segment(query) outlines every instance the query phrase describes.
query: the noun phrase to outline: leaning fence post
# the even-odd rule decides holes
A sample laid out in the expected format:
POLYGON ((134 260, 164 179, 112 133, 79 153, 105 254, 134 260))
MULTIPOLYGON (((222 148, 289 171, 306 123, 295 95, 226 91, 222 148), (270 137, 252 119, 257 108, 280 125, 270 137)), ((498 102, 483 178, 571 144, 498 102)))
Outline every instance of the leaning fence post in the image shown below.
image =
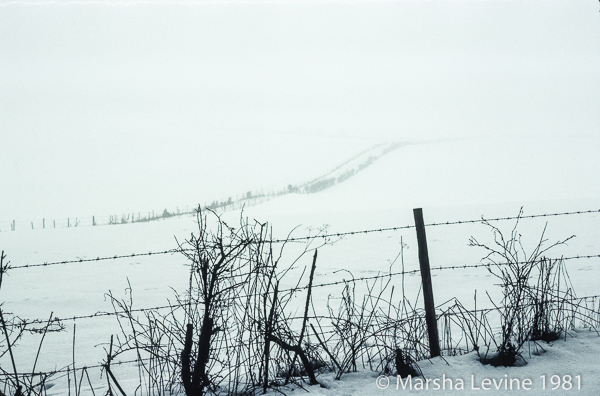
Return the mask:
POLYGON ((413 209, 417 236, 420 267, 422 281, 425 308, 425 315, 429 338, 429 342, 431 357, 440 356, 440 350, 437 324, 431 278, 425 229, 422 211, 422 207, 413 209))

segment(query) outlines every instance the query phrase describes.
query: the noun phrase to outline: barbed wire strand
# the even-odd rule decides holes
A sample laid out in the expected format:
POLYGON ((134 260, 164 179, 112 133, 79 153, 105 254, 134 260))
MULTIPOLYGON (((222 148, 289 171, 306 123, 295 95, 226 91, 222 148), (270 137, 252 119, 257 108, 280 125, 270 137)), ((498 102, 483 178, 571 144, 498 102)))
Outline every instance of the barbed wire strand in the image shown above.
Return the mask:
POLYGON ((124 255, 117 255, 102 257, 91 258, 87 259, 81 258, 71 260, 67 260, 52 262, 47 262, 34 264, 16 265, 18 266, 9 265, 7 269, 17 269, 39 267, 51 266, 56 265, 61 265, 74 263, 95 262, 128 258, 157 255, 170 254, 177 253, 181 251, 178 249, 168 249, 170 250, 152 252, 142 253, 135 253, 124 255))

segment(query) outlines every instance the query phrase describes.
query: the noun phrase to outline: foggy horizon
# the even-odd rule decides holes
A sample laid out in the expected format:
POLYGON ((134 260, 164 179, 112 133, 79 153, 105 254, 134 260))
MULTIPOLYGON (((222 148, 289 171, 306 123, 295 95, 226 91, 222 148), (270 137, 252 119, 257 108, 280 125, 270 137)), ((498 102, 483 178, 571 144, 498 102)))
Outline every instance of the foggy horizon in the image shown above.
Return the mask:
POLYGON ((138 2, 134 5, 115 2, 0 2, 0 125, 1 131, 0 184, 3 191, 0 220, 120 213, 207 202, 262 188, 278 188, 317 176, 357 153, 380 142, 533 137, 543 140, 578 137, 596 142, 600 120, 600 42, 597 1, 470 1, 443 2, 390 1, 386 2, 188 2, 182 3, 138 2))

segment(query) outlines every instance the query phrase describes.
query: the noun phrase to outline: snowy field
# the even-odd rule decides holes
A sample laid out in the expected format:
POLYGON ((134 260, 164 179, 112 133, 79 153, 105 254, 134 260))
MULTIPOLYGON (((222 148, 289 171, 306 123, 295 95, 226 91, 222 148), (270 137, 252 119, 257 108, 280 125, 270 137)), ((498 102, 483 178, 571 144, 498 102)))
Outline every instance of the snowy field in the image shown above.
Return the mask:
MULTIPOLYGON (((328 304, 337 310, 345 283, 356 278, 357 302, 369 286, 376 293, 386 280, 393 304, 408 302, 421 313, 423 304, 413 209, 422 207, 426 228, 433 290, 442 340, 452 339, 443 357, 417 362, 424 376, 401 384, 362 363, 338 382, 329 371, 318 378, 326 387, 280 388, 287 394, 307 393, 332 396, 410 393, 600 395, 600 335, 579 325, 556 342, 525 344, 520 367, 483 366, 473 353, 460 354, 468 341, 455 326, 449 337, 445 311, 458 300, 466 310, 482 310, 503 302, 500 281, 481 264, 485 249, 468 246, 471 237, 489 246, 493 233, 479 219, 514 218, 491 222, 508 235, 522 207, 523 215, 517 229, 526 252, 536 248, 544 229, 545 246, 576 236, 545 254, 563 261, 575 294, 598 322, 600 286, 600 133, 600 42, 597 0, 381 0, 191 0, 167 2, 160 0, 0 0, 0 248, 9 267, 0 284, 0 309, 9 326, 0 330, 0 396, 14 396, 8 385, 17 374, 59 372, 47 379, 43 396, 106 396, 107 372, 102 370, 111 344, 125 340, 111 298, 131 302, 137 319, 146 320, 145 311, 164 315, 190 285, 190 262, 175 249, 199 229, 191 214, 132 224, 126 216, 153 217, 206 205, 216 207, 227 225, 268 223, 275 239, 311 237, 284 244, 279 268, 293 266, 280 281, 280 290, 307 286, 314 249, 318 247, 310 323, 333 327, 328 304), (59 318, 63 331, 41 332, 48 318, 59 318), (16 339, 18 325, 39 330, 16 339), (312 237, 325 231, 328 240, 312 237)), ((425 357, 425 345, 405 340, 422 336, 411 328, 398 338, 396 331, 411 319, 379 315, 386 338, 369 338, 368 353, 380 348, 384 361, 401 349, 425 357)), ((110 364, 126 396, 156 396, 140 385, 143 367, 128 350, 110 364)), ((243 326, 222 311, 219 318, 237 337, 241 330, 267 336, 267 296, 243 326)), ((243 333, 245 367, 254 375, 265 342, 243 333)), ((279 315, 302 316, 306 294, 299 288, 279 315)), ((184 335, 178 330, 173 347, 162 362, 179 362, 184 335)), ((290 361, 277 346, 273 366, 281 370, 290 361)), ((248 378, 228 377, 224 360, 219 371, 228 386, 248 378)), ((486 329, 497 334, 502 325, 494 312, 486 329)), ((336 348, 346 336, 323 331, 336 348)), ((227 357, 240 351, 227 344, 227 357)), ((255 283, 242 282, 249 292, 255 283)))
MULTIPOLYGON (((303 237, 326 225, 330 234, 414 225, 412 208, 422 207, 426 224, 515 216, 523 206, 524 216, 600 209, 600 187, 597 182, 600 159, 596 154, 600 138, 562 138, 556 140, 527 138, 459 140, 410 145, 391 152, 346 181, 322 192, 307 195, 289 194, 243 210, 243 217, 271 224, 274 237, 283 238, 297 226, 292 236, 303 237)), ((120 332, 114 316, 67 320, 72 316, 85 316, 114 310, 104 295, 110 291, 118 298, 126 298, 126 289, 132 285, 134 308, 161 306, 174 298, 173 290, 185 291, 189 275, 185 258, 177 253, 9 270, 2 282, 2 311, 27 319, 63 318, 66 331, 46 335, 35 371, 59 370, 74 362, 76 367, 97 365, 105 359, 111 335, 120 332)), ((543 345, 544 353, 524 353, 527 363, 524 367, 496 368, 479 364, 474 354, 418 362, 426 378, 450 378, 456 394, 484 392, 482 379, 512 380, 513 389, 518 378, 520 389, 488 390, 490 394, 549 394, 557 375, 572 377, 574 389, 553 391, 557 394, 595 395, 600 386, 599 371, 600 339, 595 333, 579 329, 569 333, 567 339, 543 345), (546 375, 546 391, 542 387, 542 375, 546 375), (464 381, 464 390, 460 389, 459 379, 464 381), (528 391, 526 378, 532 381, 528 391)), ((107 226, 25 230, 0 233, 0 244, 12 266, 171 250, 198 228, 191 215, 154 222, 107 226)), ((405 271, 419 269, 415 229, 410 228, 347 236, 320 249, 314 284, 336 282, 348 276, 347 269, 356 278, 400 271, 401 240, 404 244, 405 271)), ((546 237, 549 244, 576 234, 573 240, 548 252, 548 257, 600 255, 600 212, 520 220, 519 230, 526 250, 534 247, 547 221, 546 237)), ((485 252, 467 246, 470 235, 485 243, 493 241, 489 228, 479 223, 430 226, 427 230, 431 267, 477 265, 485 252)), ((435 300, 438 305, 455 297, 470 307, 476 291, 478 309, 492 306, 485 293, 499 300, 502 291, 485 268, 432 271, 435 300)), ((329 389, 309 387, 310 393, 328 395, 439 392, 432 381, 424 391, 414 378, 412 391, 396 387, 396 378, 378 379, 378 373, 363 369, 334 382, 330 373, 318 377, 329 389)), ((567 266, 577 297, 600 295, 600 258, 567 260, 567 266)), ((41 336, 27 336, 13 348, 19 372, 31 370, 41 336)), ((409 274, 405 279, 405 297, 421 307, 419 274, 409 274)), ((136 370, 125 366, 114 368, 129 394, 135 394, 136 370)), ((314 301, 323 309, 328 295, 341 293, 341 285, 314 288, 314 301)), ((106 391, 106 381, 97 368, 89 371, 97 395, 106 391)), ((67 382, 63 375, 47 393, 51 395, 68 395, 67 382)), ((311 256, 305 255, 287 281, 293 285, 302 269, 310 266, 311 256)), ((221 214, 229 225, 238 223, 240 210, 221 214)), ((512 220, 493 223, 508 233, 514 224, 512 220)), ((7 354, 0 361, 3 370, 11 371, 7 354)), ((290 260, 298 247, 290 244, 290 260)), ((393 283, 400 288, 399 277, 393 283)), ((84 384, 82 393, 90 393, 84 384)))

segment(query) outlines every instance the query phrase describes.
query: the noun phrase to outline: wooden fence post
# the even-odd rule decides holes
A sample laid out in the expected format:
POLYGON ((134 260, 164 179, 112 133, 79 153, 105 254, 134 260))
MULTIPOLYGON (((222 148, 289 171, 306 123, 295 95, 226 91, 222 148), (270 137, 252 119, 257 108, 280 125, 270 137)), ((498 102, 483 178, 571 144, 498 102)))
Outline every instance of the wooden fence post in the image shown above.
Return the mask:
POLYGON ((425 227, 421 208, 413 208, 417 236, 419 256, 420 269, 422 280, 425 309, 425 315, 429 338, 429 342, 431 357, 440 356, 440 350, 437 324, 431 278, 427 244, 426 239, 425 227))

